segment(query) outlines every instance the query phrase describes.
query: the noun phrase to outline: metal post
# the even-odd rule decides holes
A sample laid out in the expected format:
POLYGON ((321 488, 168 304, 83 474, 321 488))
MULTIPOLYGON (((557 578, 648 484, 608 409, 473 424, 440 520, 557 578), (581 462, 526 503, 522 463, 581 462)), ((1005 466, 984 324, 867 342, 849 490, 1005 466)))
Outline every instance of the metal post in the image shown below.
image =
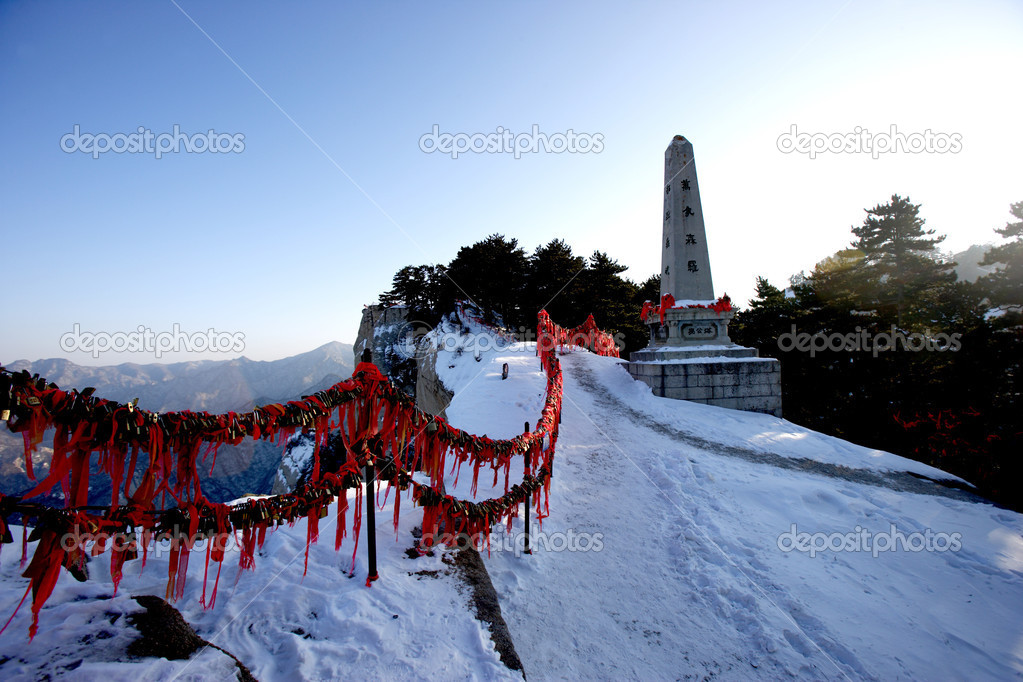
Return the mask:
POLYGON ((372 458, 367 461, 365 468, 365 484, 367 533, 368 567, 367 587, 370 582, 378 579, 375 528, 375 497, 374 492, 375 484, 375 466, 372 458))
MULTIPOLYGON (((367 442, 363 445, 367 450, 368 456, 365 466, 365 484, 367 535, 368 567, 367 587, 373 581, 378 580, 376 548, 375 525, 375 479, 376 475, 374 457, 383 456, 382 445, 380 447, 380 452, 374 452, 372 443, 367 442)), ((372 363, 372 349, 365 348, 361 356, 361 362, 366 363, 372 363)))
MULTIPOLYGON (((530 543, 530 498, 527 494, 525 501, 524 519, 525 533, 524 554, 532 554, 530 543)), ((530 453, 527 451, 524 456, 524 477, 530 475, 530 453)), ((530 431, 528 420, 524 425, 524 433, 528 434, 530 431)))

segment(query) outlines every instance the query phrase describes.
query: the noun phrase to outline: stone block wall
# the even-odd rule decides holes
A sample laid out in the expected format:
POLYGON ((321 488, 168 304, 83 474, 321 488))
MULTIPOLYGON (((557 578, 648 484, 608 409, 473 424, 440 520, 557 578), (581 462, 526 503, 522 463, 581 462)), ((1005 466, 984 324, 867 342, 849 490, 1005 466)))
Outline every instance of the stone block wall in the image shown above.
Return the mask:
POLYGON ((627 367, 632 377, 647 384, 657 396, 696 402, 734 409, 771 414, 778 417, 782 416, 780 361, 769 358, 745 358, 709 357, 696 362, 628 362, 627 367))

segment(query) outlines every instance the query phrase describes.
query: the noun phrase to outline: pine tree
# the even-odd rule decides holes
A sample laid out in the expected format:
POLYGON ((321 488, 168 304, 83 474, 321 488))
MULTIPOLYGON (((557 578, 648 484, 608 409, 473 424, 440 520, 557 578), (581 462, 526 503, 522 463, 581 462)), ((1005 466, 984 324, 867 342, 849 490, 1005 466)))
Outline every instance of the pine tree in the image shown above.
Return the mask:
POLYGON ((444 268, 437 265, 427 265, 413 266, 409 265, 402 268, 393 276, 391 289, 380 296, 380 303, 386 306, 402 304, 409 308, 408 319, 434 324, 439 320, 439 316, 450 309, 450 297, 446 294, 448 283, 444 268))
POLYGON ((855 315, 866 316, 875 303, 870 296, 875 292, 877 273, 868 267, 865 253, 857 248, 841 250, 816 264, 811 274, 806 278, 805 283, 817 304, 830 308, 843 316, 855 315))
POLYGON ((530 260, 529 273, 526 296, 529 308, 534 315, 541 309, 546 309, 553 319, 560 322, 590 312, 581 309, 580 293, 584 278, 579 278, 586 267, 586 260, 582 257, 574 255, 570 246, 562 240, 556 238, 543 246, 538 246, 530 260))
POLYGON ((893 194, 890 202, 866 210, 867 216, 862 226, 851 228, 858 239, 851 245, 864 253, 864 266, 870 269, 874 297, 883 315, 894 303, 896 322, 901 330, 906 312, 920 313, 924 308, 917 299, 928 288, 954 281, 954 263, 939 261, 937 247, 946 237, 932 237, 934 229, 924 229, 924 220, 919 217, 919 204, 913 205, 908 199, 893 194))
POLYGON ((795 299, 786 297, 785 292, 769 283, 765 277, 759 276, 756 279, 756 297, 749 301, 749 307, 737 312, 729 328, 729 336, 738 344, 756 348, 764 357, 775 357, 779 350, 777 342, 780 335, 789 331, 795 315, 795 299))
POLYGON ((493 234, 469 247, 462 247, 446 269, 454 288, 450 292, 451 298, 467 298, 482 309, 489 322, 495 320, 494 313, 502 315, 506 325, 513 328, 524 324, 535 325, 535 311, 522 309, 522 301, 529 270, 529 263, 525 251, 519 247, 516 238, 508 239, 499 234, 493 234))
POLYGON ((660 294, 660 273, 652 275, 640 285, 633 302, 641 311, 642 305, 646 300, 656 304, 659 302, 660 294))
POLYGON ((981 283, 986 289, 993 304, 997 306, 1004 306, 1019 312, 1023 311, 1023 201, 1010 205, 1010 212, 1017 222, 1008 222, 1004 228, 996 228, 996 232, 1005 238, 1016 238, 1012 242, 990 248, 980 265, 1001 265, 995 272, 981 279, 981 283))

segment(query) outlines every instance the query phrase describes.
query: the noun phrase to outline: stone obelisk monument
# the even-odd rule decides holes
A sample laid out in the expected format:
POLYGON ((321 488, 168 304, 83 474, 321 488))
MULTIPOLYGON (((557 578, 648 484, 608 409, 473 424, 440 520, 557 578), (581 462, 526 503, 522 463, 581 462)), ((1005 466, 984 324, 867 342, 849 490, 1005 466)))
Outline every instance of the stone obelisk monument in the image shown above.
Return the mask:
POLYGON ((670 294, 677 300, 713 300, 714 295, 704 221, 694 160, 692 144, 681 136, 676 136, 665 151, 664 200, 664 221, 660 295, 670 294))
POLYGON ((645 322, 650 329, 650 344, 646 349, 631 353, 627 371, 636 379, 650 385, 655 395, 737 409, 781 415, 780 363, 776 359, 758 357, 758 350, 733 344, 726 331, 734 313, 724 299, 715 299, 704 220, 692 143, 676 134, 665 152, 664 207, 660 244, 661 258, 661 301, 643 306, 648 313, 645 322))
POLYGON ((661 298, 657 314, 645 320, 651 329, 651 346, 666 345, 675 347, 732 345, 726 330, 733 315, 715 300, 705 225, 692 144, 679 134, 671 142, 665 152, 663 227, 661 241, 661 298))

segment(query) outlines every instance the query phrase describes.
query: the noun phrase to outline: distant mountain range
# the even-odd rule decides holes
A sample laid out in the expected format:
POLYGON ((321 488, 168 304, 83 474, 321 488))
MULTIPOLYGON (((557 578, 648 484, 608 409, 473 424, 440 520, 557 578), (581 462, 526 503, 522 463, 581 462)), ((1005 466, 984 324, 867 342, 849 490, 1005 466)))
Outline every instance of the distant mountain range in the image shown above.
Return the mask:
POLYGON ((964 251, 955 254, 951 257, 957 263, 955 270, 958 280, 971 282, 975 281, 980 277, 990 274, 996 270, 996 265, 980 266, 980 262, 992 245, 987 243, 986 245, 973 245, 964 251))
MULTIPOLYGON (((83 366, 64 359, 49 359, 32 362, 21 360, 3 366, 14 371, 26 370, 41 376, 63 388, 95 387, 97 396, 121 402, 139 399, 138 407, 159 412, 187 410, 212 412, 247 411, 256 405, 293 400, 328 387, 351 376, 353 369, 353 346, 332 341, 312 351, 275 361, 255 361, 243 358, 231 360, 149 364, 126 363, 113 366, 83 366)), ((267 442, 247 440, 238 446, 220 448, 214 472, 200 466, 203 490, 210 501, 222 501, 250 493, 269 492, 283 448, 267 442)), ((25 474, 22 437, 0 426, 0 493, 11 494, 26 492, 31 483, 25 474)), ((45 440, 40 455, 32 458, 37 478, 47 469, 52 454, 50 437, 45 440)), ((109 487, 90 486, 90 500, 109 504, 109 487)))
POLYGON ((244 357, 232 360, 208 360, 167 364, 145 364, 127 363, 110 366, 83 366, 64 359, 49 359, 32 362, 21 360, 6 365, 10 370, 36 373, 63 388, 95 387, 97 396, 123 402, 139 397, 139 407, 152 411, 203 410, 215 413, 248 409, 255 405, 294 398, 329 386, 352 375, 352 345, 332 341, 312 351, 275 361, 254 361, 244 357))

